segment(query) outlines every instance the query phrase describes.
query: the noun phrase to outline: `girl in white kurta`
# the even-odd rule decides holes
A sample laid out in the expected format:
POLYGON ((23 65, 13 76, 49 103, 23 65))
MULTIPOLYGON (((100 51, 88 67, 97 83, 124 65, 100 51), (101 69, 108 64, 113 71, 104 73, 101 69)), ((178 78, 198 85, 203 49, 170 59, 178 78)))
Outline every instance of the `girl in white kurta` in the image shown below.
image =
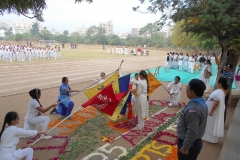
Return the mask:
POLYGON ((208 107, 208 110, 209 114, 207 118, 207 121, 205 133, 203 137, 202 136, 202 140, 212 143, 217 143, 218 141, 218 137, 224 137, 224 120, 225 100, 225 91, 228 87, 226 78, 220 77, 217 84, 218 89, 212 92, 206 103, 208 107))
POLYGON ((170 56, 168 52, 167 55, 165 63, 165 68, 164 66, 165 70, 170 68, 169 64, 170 58, 170 56))
POLYGON ((208 60, 210 59, 206 60, 204 68, 202 69, 200 78, 205 84, 206 88, 205 92, 208 92, 210 89, 210 77, 212 74, 212 69, 210 60, 208 60))
POLYGON ((187 53, 185 57, 184 55, 183 61, 184 71, 187 71, 188 69, 188 63, 189 55, 187 53))
MULTIPOLYGON (((58 104, 54 104, 50 106, 49 107, 44 109, 40 103, 39 100, 41 96, 41 90, 36 88, 30 91, 29 90, 29 95, 30 95, 32 99, 29 101, 28 110, 28 111, 25 117, 24 126, 25 129, 36 130, 36 125, 39 124, 41 125, 42 129, 42 131, 46 131, 49 123, 49 117, 45 116, 41 116, 41 113, 45 113, 46 112, 52 108, 56 107, 57 105, 58 104)), ((49 136, 45 136, 44 139, 48 139, 52 137, 49 136)))
POLYGON ((240 66, 239 64, 238 69, 235 70, 234 80, 235 86, 236 84, 236 89, 240 89, 240 66))
POLYGON ((16 150, 16 147, 19 142, 19 138, 22 137, 29 137, 34 136, 40 134, 46 134, 46 132, 39 131, 33 130, 27 130, 20 128, 16 127, 17 124, 19 124, 19 119, 20 119, 17 113, 18 112, 8 112, 5 117, 4 122, 0 135, 0 160, 20 160, 24 158, 27 160, 32 160, 33 156, 33 149, 31 148, 20 149, 16 150))
POLYGON ((189 61, 188 66, 188 72, 193 73, 195 62, 194 56, 193 55, 189 57, 189 60, 188 63, 189 61))
MULTIPOLYGON (((139 73, 135 73, 134 78, 130 80, 130 83, 133 84, 132 88, 133 90, 136 89, 139 83, 139 73)), ((133 105, 135 103, 136 99, 134 94, 132 94, 132 100, 131 98, 133 105)))
POLYGON ((140 80, 138 85, 136 89, 132 90, 133 93, 136 93, 136 101, 134 105, 134 110, 135 108, 138 118, 138 122, 137 129, 138 129, 142 130, 144 127, 144 119, 147 118, 148 118, 148 86, 148 80, 146 71, 143 70, 139 72, 140 78, 140 80))
POLYGON ((182 70, 183 58, 183 54, 181 52, 178 58, 178 62, 179 70, 180 72, 182 70))

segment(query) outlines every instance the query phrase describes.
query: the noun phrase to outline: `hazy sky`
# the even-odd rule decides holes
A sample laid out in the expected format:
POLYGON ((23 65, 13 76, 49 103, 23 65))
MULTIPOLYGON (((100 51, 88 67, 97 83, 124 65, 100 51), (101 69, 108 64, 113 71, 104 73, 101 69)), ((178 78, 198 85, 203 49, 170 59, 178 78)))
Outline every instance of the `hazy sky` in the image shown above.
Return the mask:
MULTIPOLYGON (((74 4, 74 0, 46 0, 48 8, 43 12, 44 14, 43 16, 45 21, 43 22, 43 26, 47 27, 50 31, 53 27, 59 31, 68 30, 73 33, 78 28, 84 26, 88 27, 92 25, 96 25, 98 26, 100 22, 106 22, 109 20, 113 20, 113 31, 122 33, 123 32, 131 31, 132 28, 140 28, 148 23, 152 23, 159 19, 160 15, 158 14, 143 14, 138 12, 134 12, 131 8, 140 5, 139 0, 93 0, 94 2, 90 4, 85 2, 74 4)), ((0 18, 9 21, 15 22, 20 20, 24 18, 23 16, 19 16, 12 14, 6 14, 0 18)), ((147 4, 145 4, 141 7, 147 7, 147 4)))

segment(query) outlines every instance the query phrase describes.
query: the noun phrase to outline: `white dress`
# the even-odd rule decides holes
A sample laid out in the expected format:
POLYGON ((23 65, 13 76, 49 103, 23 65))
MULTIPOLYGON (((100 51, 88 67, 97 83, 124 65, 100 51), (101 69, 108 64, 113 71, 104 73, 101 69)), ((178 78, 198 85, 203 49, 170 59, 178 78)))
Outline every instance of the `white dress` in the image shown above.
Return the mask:
POLYGON ((187 70, 188 66, 188 62, 189 58, 188 56, 185 56, 183 60, 184 62, 184 70, 187 70))
POLYGON ((138 128, 142 129, 144 126, 144 118, 148 118, 149 115, 148 110, 147 92, 147 81, 145 80, 140 80, 138 86, 137 92, 136 101, 134 106, 138 117, 138 128))
POLYGON ((181 66, 182 66, 183 62, 183 56, 181 54, 179 57, 178 65, 181 66))
MULTIPOLYGON (((138 85, 139 84, 139 80, 137 80, 134 78, 130 80, 130 83, 134 84, 133 85, 132 89, 136 89, 136 83, 138 85)), ((132 94, 132 102, 135 102, 136 100, 136 98, 134 94, 132 94)))
POLYGON ((170 56, 168 55, 166 56, 165 67, 169 67, 170 56))
POLYGON ((189 60, 188 67, 191 73, 193 73, 195 61, 195 59, 191 57, 189 57, 189 60))
POLYGON ((171 96, 170 97, 170 104, 174 105, 178 105, 179 102, 181 97, 181 92, 182 84, 180 82, 176 84, 175 85, 175 81, 174 81, 170 83, 169 83, 167 87, 170 88, 170 94, 175 93, 171 96))
POLYGON ((209 116, 208 114, 206 128, 204 136, 203 135, 202 140, 212 143, 217 143, 218 141, 218 137, 224 137, 224 119, 225 101, 225 96, 224 92, 220 89, 216 89, 218 90, 213 91, 208 100, 206 103, 208 108, 208 112, 210 113, 212 108, 214 104, 214 101, 210 101, 212 99, 216 100, 215 101, 219 101, 219 105, 218 106, 213 113, 213 116, 209 116))
POLYGON ((204 75, 205 70, 207 69, 208 72, 212 72, 212 70, 211 65, 205 65, 201 72, 200 79, 205 83, 206 89, 205 91, 209 91, 210 89, 210 78, 205 78, 204 75))
POLYGON ((20 128, 19 128, 15 126, 8 126, 4 131, 1 137, 0 146, 0 160, 21 160, 23 155, 22 155, 23 150, 20 149, 16 150, 16 147, 19 142, 19 138, 22 137, 29 137, 37 135, 37 131, 31 130, 27 130, 20 128))

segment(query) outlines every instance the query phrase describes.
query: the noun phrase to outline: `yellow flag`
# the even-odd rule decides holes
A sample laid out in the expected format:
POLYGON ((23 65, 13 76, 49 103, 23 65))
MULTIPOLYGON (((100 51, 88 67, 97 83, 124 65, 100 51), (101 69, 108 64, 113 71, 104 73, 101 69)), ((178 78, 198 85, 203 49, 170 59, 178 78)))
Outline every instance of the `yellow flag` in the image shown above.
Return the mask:
POLYGON ((149 90, 149 94, 148 95, 150 96, 156 88, 157 88, 162 85, 161 82, 160 82, 152 75, 150 71, 148 73, 149 90))
POLYGON ((112 82, 113 82, 112 86, 115 94, 118 93, 119 93, 119 89, 118 76, 116 71, 113 75, 100 84, 99 84, 96 86, 88 89, 84 91, 84 92, 89 99, 90 99, 96 95, 98 93, 105 87, 111 83, 112 82))
POLYGON ((117 120, 118 116, 119 116, 121 111, 124 106, 124 105, 126 102, 130 93, 129 91, 128 93, 120 102, 116 108, 112 116, 110 116, 104 113, 104 117, 105 116, 110 119, 114 121, 117 120))

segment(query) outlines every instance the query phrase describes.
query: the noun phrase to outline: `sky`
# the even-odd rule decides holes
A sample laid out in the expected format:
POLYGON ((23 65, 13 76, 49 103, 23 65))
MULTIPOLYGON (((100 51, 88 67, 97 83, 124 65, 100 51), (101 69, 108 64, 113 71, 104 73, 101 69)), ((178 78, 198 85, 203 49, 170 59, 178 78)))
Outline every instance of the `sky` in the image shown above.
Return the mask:
MULTIPOLYGON (((113 21, 113 32, 123 33, 128 32, 132 30, 132 28, 140 28, 144 26, 148 23, 153 23, 159 19, 160 15, 159 13, 155 14, 134 12, 131 8, 140 5, 139 0, 93 0, 93 3, 90 4, 86 2, 78 3, 74 4, 74 0, 46 0, 47 5, 47 9, 43 11, 43 15, 44 19, 43 26, 50 30, 53 28, 58 31, 62 32, 67 29, 70 33, 76 31, 77 28, 84 26, 89 27, 95 25, 99 26, 99 23, 104 22, 111 20, 113 21)), ((0 15, 0 19, 8 20, 14 22, 20 21, 22 18, 28 19, 23 16, 19 16, 12 14, 6 14, 1 17, 0 15)), ((141 7, 146 10, 147 4, 143 4, 141 7)))

